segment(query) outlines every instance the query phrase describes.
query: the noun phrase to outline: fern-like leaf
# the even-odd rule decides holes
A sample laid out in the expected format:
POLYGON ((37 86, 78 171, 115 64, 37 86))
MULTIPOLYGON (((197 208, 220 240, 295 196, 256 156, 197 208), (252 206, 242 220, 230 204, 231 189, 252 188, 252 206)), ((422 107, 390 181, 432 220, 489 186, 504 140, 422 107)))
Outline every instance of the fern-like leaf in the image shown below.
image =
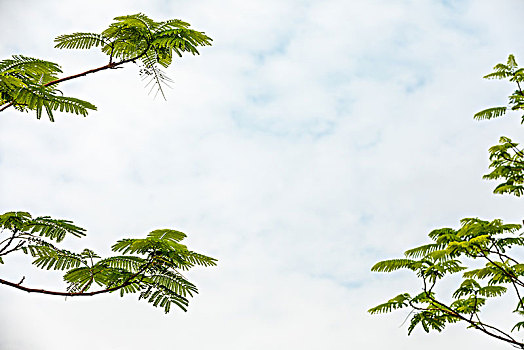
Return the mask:
POLYGON ((151 231, 147 236, 147 237, 155 239, 175 242, 179 242, 183 240, 183 239, 187 237, 185 233, 176 230, 168 229, 156 229, 158 230, 151 231))
POLYGON ((61 35, 55 38, 55 48, 64 49, 89 49, 93 47, 103 46, 108 44, 107 40, 103 35, 94 33, 74 33, 70 34, 61 35))
POLYGON ((110 257, 102 260, 98 263, 109 266, 107 267, 122 269, 134 273, 139 271, 141 267, 142 267, 147 263, 146 259, 136 256, 116 256, 114 257, 110 257))
POLYGON ((486 79, 504 79, 512 75, 508 72, 504 70, 501 71, 498 71, 488 74, 483 77, 486 79))
POLYGON ((435 251, 445 248, 445 244, 439 244, 431 243, 425 245, 408 250, 403 254, 408 258, 415 258, 415 259, 424 257, 435 251))
POLYGON ((392 260, 387 260, 381 261, 375 264, 371 269, 371 271, 380 272, 391 272, 402 268, 413 269, 413 265, 416 261, 415 260, 407 259, 390 259, 392 260))
POLYGON ((484 120, 496 118, 501 116, 505 114, 507 110, 507 107, 492 107, 494 108, 489 108, 479 112, 474 115, 474 119, 479 120, 484 120))
POLYGON ((516 331, 520 331, 522 327, 523 330, 524 328, 524 321, 523 321, 516 323, 512 328, 511 330, 512 332, 516 330, 516 331))
POLYGON ((42 216, 26 222, 24 226, 24 230, 31 232, 33 234, 37 234, 59 242, 63 240, 66 236, 68 234, 79 237, 85 236, 85 229, 82 228, 75 225, 69 220, 53 219, 48 216, 42 216))
POLYGON ((368 311, 370 314, 374 314, 387 313, 397 309, 403 308, 409 306, 409 301, 412 299, 408 293, 405 293, 398 295, 387 302, 374 307, 369 309, 368 311))

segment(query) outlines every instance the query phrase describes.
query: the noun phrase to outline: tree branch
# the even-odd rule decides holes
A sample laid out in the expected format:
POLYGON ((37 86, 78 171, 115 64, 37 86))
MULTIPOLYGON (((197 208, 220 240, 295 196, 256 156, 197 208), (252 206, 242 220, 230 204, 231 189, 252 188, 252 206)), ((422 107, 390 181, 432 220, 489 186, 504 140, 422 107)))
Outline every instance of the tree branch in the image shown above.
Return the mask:
POLYGON ((6 109, 10 107, 15 103, 11 102, 9 103, 7 103, 1 106, 0 107, 0 112, 5 110, 6 109))
POLYGON ((508 334, 497 328, 481 322, 480 324, 469 319, 465 317, 455 310, 432 297, 425 289, 427 298, 442 308, 438 309, 444 312, 460 319, 470 324, 475 328, 488 335, 516 346, 524 350, 524 343, 518 342, 512 337, 508 334), (503 335, 503 336, 497 334, 489 331, 484 327, 487 327, 496 331, 503 335))
POLYGON ((513 281, 521 286, 524 286, 524 282, 518 279, 518 277, 510 273, 505 269, 498 265, 499 264, 490 259, 484 250, 482 250, 480 251, 484 254, 480 257, 483 257, 495 266, 497 266, 495 267, 504 273, 504 275, 505 275, 510 278, 511 281, 513 281))
POLYGON ((7 239, 3 240, 0 244, 4 244, 2 243, 6 242, 6 245, 0 249, 0 255, 5 255, 10 252, 5 252, 5 251, 11 244, 16 237, 16 233, 14 233, 7 239))
POLYGON ((115 291, 134 283, 138 283, 141 281, 133 281, 134 278, 146 271, 148 267, 152 265, 152 261, 150 261, 141 269, 137 272, 131 276, 121 284, 117 286, 108 288, 101 290, 90 292, 67 292, 51 291, 42 289, 38 289, 25 287, 20 285, 6 280, 0 279, 0 284, 2 284, 31 293, 37 293, 50 295, 71 297, 76 296, 92 296, 96 295, 115 291))
POLYGON ((64 292, 52 291, 41 289, 37 289, 25 287, 21 285, 8 281, 0 279, 0 284, 2 284, 16 288, 29 293, 37 293, 50 295, 63 296, 71 296, 69 297, 78 296, 91 296, 110 292, 115 291, 130 284, 135 282, 129 281, 129 280, 120 285, 115 287, 97 291, 91 292, 64 292))
MULTIPOLYGON (((111 62, 112 57, 110 57, 110 62, 106 65, 96 68, 85 71, 81 73, 76 74, 62 78, 54 80, 41 86, 47 87, 61 83, 70 80, 74 79, 104 70, 108 69, 112 69, 119 68, 118 66, 122 65, 126 63, 133 62, 138 59, 139 59, 145 55, 151 46, 149 42, 147 46, 143 52, 136 56, 132 58, 126 59, 116 63, 111 62)), ((0 108, 0 112, 1 112, 15 104, 15 101, 5 104, 0 108)))
POLYGON ((96 68, 77 74, 62 78, 49 82, 43 85, 44 86, 46 87, 58 84, 62 82, 78 78, 82 76, 85 76, 89 74, 108 69, 114 68, 119 65, 124 63, 126 62, 121 62, 117 63, 110 63, 104 66, 103 66, 96 68))

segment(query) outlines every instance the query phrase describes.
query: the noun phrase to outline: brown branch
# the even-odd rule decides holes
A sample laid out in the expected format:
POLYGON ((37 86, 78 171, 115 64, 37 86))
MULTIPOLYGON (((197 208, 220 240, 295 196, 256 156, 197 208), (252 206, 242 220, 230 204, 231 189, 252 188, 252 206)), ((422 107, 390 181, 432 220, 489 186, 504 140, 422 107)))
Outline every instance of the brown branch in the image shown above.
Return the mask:
POLYGON ((480 257, 483 257, 490 262, 499 270, 503 272, 503 274, 510 278, 511 281, 513 281, 521 286, 524 286, 524 282, 518 279, 518 277, 510 273, 505 269, 498 265, 498 262, 494 262, 494 261, 490 259, 484 250, 482 250, 480 251, 484 254, 480 257))
POLYGON ((52 291, 41 289, 37 289, 25 287, 16 283, 0 279, 0 284, 2 284, 16 288, 29 293, 37 293, 50 295, 63 296, 92 296, 109 292, 115 291, 128 285, 135 282, 129 280, 120 285, 115 287, 97 291, 91 292, 79 292, 81 293, 73 292, 64 292, 52 291))
POLYGON ((6 250, 11 244, 16 237, 16 232, 12 234, 10 238, 3 240, 0 244, 4 244, 2 243, 6 242, 6 245, 0 249, 0 255, 5 255, 9 252, 5 252, 6 250))
POLYGON ((473 327, 488 335, 498 339, 509 343, 522 349, 524 349, 524 343, 518 342, 512 337, 508 334, 497 328, 481 322, 478 323, 468 319, 450 307, 443 303, 438 301, 434 298, 427 292, 426 287, 425 279, 423 279, 424 283, 424 292, 426 293, 426 297, 436 304, 436 306, 440 306, 439 310, 453 316, 458 318, 468 323, 473 327), (484 327, 487 327, 496 331, 503 335, 503 336, 497 334, 489 331, 484 327))
POLYGON ((478 291, 475 291, 474 299, 475 301, 473 309, 473 311, 470 316, 470 321, 472 321, 474 315, 477 315, 477 319, 478 319, 480 323, 480 320, 477 313, 478 299, 477 295, 478 291))
POLYGON ((466 318, 459 313, 455 311, 448 306, 440 302, 433 298, 428 295, 428 298, 443 308, 437 309, 458 318, 472 325, 476 329, 488 335, 498 339, 512 344, 520 348, 524 349, 524 344, 517 341, 512 337, 506 333, 499 329, 493 326, 486 324, 482 322, 475 322, 466 318), (486 327, 494 330, 504 335, 502 336, 494 333, 487 330, 486 327))
POLYGON ((122 62, 116 63, 111 63, 94 69, 88 70, 84 72, 66 77, 55 80, 42 85, 46 87, 58 84, 62 82, 70 80, 93 73, 107 69, 114 68, 119 65, 125 63, 123 60, 122 62))
POLYGON ((0 255, 6 255, 14 251, 18 250, 23 247, 24 243, 23 241, 19 242, 18 242, 15 247, 11 249, 6 251, 1 254, 0 255))
MULTIPOLYGON (((116 63, 112 63, 112 55, 110 58, 110 62, 106 65, 96 68, 85 71, 81 73, 54 80, 43 85, 45 87, 46 87, 58 84, 62 82, 74 79, 107 69, 121 68, 117 66, 119 66, 129 62, 135 62, 135 60, 139 59, 145 55, 151 46, 149 42, 147 46, 143 52, 136 56, 132 58, 126 59, 116 63)), ((15 104, 14 101, 7 104, 0 108, 0 112, 1 112, 15 104)))
POLYGON ((493 246, 496 250, 497 251, 490 250, 486 250, 490 253, 498 255, 501 262, 505 262, 501 259, 503 258, 507 258, 506 259, 515 263, 515 264, 519 264, 519 261, 511 257, 506 254, 502 254, 504 253, 500 252, 500 248, 493 243, 492 248, 493 246))
POLYGON ((121 284, 117 286, 108 288, 101 290, 90 292, 67 292, 51 291, 42 289, 38 289, 25 287, 20 285, 6 280, 0 279, 0 284, 2 284, 16 288, 29 293, 37 293, 51 295, 71 297, 76 296, 92 296, 96 295, 115 291, 134 283, 138 283, 142 281, 142 278, 138 281, 133 281, 134 278, 146 271, 149 266, 151 266, 152 262, 149 262, 137 272, 131 276, 121 284))
POLYGON ((8 104, 2 105, 4 106, 0 108, 0 112, 5 110, 6 109, 10 107, 15 103, 12 102, 10 103, 6 103, 8 104))
MULTIPOLYGON (((515 146, 511 145, 513 146, 511 146, 515 153, 522 157, 523 156, 524 156, 524 154, 522 152, 522 150, 520 150, 515 146)), ((515 160, 513 160, 513 162, 518 162, 515 160)))
MULTIPOLYGON (((514 288, 519 301, 517 305, 517 310, 522 307, 524 307, 523 300, 521 296, 520 295, 518 287, 514 279, 511 279, 511 284, 512 284, 514 288)), ((518 264, 518 261, 506 255, 501 252, 500 251, 499 247, 494 244, 493 245, 496 250, 496 254, 498 254, 499 258, 503 264, 504 262, 503 258, 505 258, 518 264)), ((517 276, 514 278, 518 280, 517 276)))
POLYGON ((111 63, 112 55, 110 58, 110 62, 106 65, 77 74, 62 78, 44 84, 44 86, 51 86, 65 81, 70 80, 93 73, 107 69, 113 69, 121 65, 129 62, 133 62, 138 59, 139 59, 146 54, 150 47, 150 42, 147 46, 143 52, 136 56, 116 63, 111 63))
MULTIPOLYGON (((137 58, 126 60, 116 63, 110 63, 106 65, 79 73, 77 74, 54 80, 43 85, 45 87, 46 87, 58 84, 62 82, 74 79, 107 69, 111 69, 120 68, 116 66, 118 66, 128 62, 132 61, 137 58)), ((0 108, 0 112, 1 112, 15 104, 13 101, 9 103, 0 108)))

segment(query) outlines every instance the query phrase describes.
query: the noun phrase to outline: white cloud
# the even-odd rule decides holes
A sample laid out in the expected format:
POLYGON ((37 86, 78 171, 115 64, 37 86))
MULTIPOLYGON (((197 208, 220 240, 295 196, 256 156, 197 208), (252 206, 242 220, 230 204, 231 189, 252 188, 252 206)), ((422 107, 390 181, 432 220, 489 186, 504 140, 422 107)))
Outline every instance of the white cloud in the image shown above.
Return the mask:
MULTIPOLYGON (((4 33, 1 57, 17 53, 46 58, 62 63, 66 74, 104 64, 103 55, 52 50, 52 38, 66 32, 100 30, 116 15, 143 12, 157 19, 182 18, 214 38, 214 47, 203 49, 200 57, 185 57, 167 71, 176 82, 167 93, 168 102, 148 96, 134 67, 92 75, 63 86, 65 92, 92 101, 100 109, 85 119, 63 115, 53 124, 11 110, 0 115, 0 210, 23 210, 72 219, 88 229, 88 237, 68 244, 75 248, 89 246, 106 253, 111 243, 125 236, 138 237, 157 227, 173 227, 189 233, 189 247, 220 258, 218 268, 198 270, 191 274, 201 292, 186 315, 176 311, 168 316, 134 299, 112 296, 76 301, 33 296, 0 287, 2 314, 1 348, 64 349, 74 344, 75 349, 129 349, 190 346, 199 350, 210 346, 232 349, 329 349, 398 347, 435 349, 447 343, 470 348, 490 341, 458 326, 440 335, 416 335, 407 339, 402 314, 370 318, 364 310, 417 283, 407 275, 376 276, 368 271, 376 260, 400 255, 405 249, 424 242, 427 232, 438 226, 454 226, 464 216, 501 217, 514 222, 522 218, 514 199, 491 196, 493 184, 480 181, 488 163, 486 150, 502 134, 514 134, 519 121, 473 122, 471 114, 489 105, 503 103, 511 88, 503 83, 480 81, 489 68, 518 48, 521 3, 514 1, 439 2, 431 1, 197 1, 189 2, 143 1, 39 2, 28 0, 0 6, 0 29, 4 33), (490 18, 501 7, 507 17, 499 22, 490 18)), ((22 273, 21 261, 15 260, 15 270, 3 265, 2 274, 16 280, 22 273)), ((28 285, 53 284, 54 279, 28 273, 28 285)))

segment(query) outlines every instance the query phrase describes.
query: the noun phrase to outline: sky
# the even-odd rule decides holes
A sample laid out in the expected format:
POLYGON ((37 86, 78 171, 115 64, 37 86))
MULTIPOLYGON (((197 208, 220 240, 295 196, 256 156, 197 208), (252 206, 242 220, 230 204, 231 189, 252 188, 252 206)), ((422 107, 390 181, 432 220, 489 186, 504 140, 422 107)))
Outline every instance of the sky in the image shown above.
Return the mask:
MULTIPOLYGON (((61 84, 65 94, 88 100, 99 108, 86 117, 58 114, 55 123, 10 109, 0 114, 0 212, 20 210, 70 220, 87 229, 87 237, 63 242, 68 249, 89 248, 108 255, 112 244, 123 237, 139 238, 156 228, 171 228, 186 232, 189 249, 218 258, 218 267, 196 269, 187 275, 201 292, 191 300, 188 313, 174 309, 169 315, 132 296, 105 295, 80 300, 29 294, 0 285, 0 349, 64 350, 111 349, 292 349, 438 349, 442 347, 506 349, 510 347, 457 324, 428 335, 420 329, 407 336, 407 311, 372 317, 365 310, 405 291, 416 292, 422 288, 415 277, 405 272, 383 275, 369 271, 376 261, 402 256, 403 251, 426 242, 429 231, 439 227, 458 227, 460 218, 473 217, 521 222, 521 207, 516 198, 492 195, 495 184, 481 180, 489 165, 487 149, 503 135, 518 139, 518 117, 486 122, 473 121, 473 114, 487 107, 505 105, 513 85, 481 79, 497 63, 506 61, 508 53, 523 61, 521 26, 524 2, 516 0, 326 0, 322 1, 156 0, 71 1, 0 0, 0 58, 20 54, 58 62, 67 75, 107 64, 101 52, 54 50, 53 39, 59 35, 81 31, 102 32, 116 16, 141 12, 156 20, 181 19, 213 38, 213 46, 200 49, 202 55, 179 58, 165 71, 174 81, 164 100, 149 94, 134 64, 61 84)), ((0 270, 3 279, 16 281, 26 275, 25 286, 53 289, 65 288, 59 273, 35 270, 26 256, 10 256, 0 270)), ((512 299, 486 308, 488 319, 508 326, 512 299)))

